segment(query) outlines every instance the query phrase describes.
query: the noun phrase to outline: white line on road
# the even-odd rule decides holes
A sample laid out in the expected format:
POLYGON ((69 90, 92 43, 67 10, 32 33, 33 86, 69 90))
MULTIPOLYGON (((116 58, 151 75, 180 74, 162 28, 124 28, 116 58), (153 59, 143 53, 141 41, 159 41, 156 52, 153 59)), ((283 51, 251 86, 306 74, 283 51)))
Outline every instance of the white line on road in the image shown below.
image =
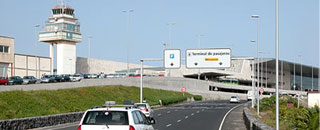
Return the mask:
POLYGON ((166 112, 169 113, 170 113, 170 111, 166 112))
POLYGON ((195 112, 197 113, 201 112, 199 111, 195 112))
POLYGON ((189 116, 185 116, 185 119, 189 118, 187 117, 189 116))
POLYGON ((195 114, 193 113, 190 115, 193 116, 195 114))
POLYGON ((158 114, 158 116, 161 116, 161 114, 158 114))
POLYGON ((177 120, 177 122, 181 122, 181 120, 177 120))
POLYGON ((169 124, 167 125, 165 126, 168 127, 169 127, 173 124, 169 124))
POLYGON ((227 112, 223 118, 223 119, 219 127, 219 130, 222 130, 223 122, 224 124, 225 119, 230 112, 234 109, 240 106, 241 105, 243 104, 240 104, 236 106, 231 109, 227 112))

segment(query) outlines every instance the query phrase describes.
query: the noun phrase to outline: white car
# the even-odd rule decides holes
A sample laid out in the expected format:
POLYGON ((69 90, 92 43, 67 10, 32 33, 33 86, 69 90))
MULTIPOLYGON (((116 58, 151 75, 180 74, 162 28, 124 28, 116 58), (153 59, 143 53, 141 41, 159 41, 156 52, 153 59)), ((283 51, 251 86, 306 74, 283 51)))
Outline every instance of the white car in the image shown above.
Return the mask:
POLYGON ((240 103, 240 99, 239 96, 231 96, 230 103, 240 103))
POLYGON ((74 81, 72 82, 76 81, 80 81, 84 78, 79 74, 75 74, 70 76, 70 81, 74 81))
POLYGON ((152 111, 151 106, 147 103, 135 103, 134 106, 144 113, 146 117, 150 118, 153 117, 153 109, 152 111))
POLYGON ((114 108, 110 107, 100 108, 95 108, 87 110, 84 114, 82 118, 78 127, 78 130, 154 130, 152 124, 156 124, 154 119, 148 119, 140 110, 136 109, 135 110, 132 106, 130 107, 122 107, 114 108))

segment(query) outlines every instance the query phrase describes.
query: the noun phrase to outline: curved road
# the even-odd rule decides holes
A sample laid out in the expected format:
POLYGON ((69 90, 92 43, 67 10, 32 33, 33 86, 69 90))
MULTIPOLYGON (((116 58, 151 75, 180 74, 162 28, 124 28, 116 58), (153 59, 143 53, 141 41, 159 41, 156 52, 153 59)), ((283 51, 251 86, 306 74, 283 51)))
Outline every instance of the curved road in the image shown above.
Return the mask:
MULTIPOLYGON (((224 116, 230 109, 234 107, 239 104, 232 104, 225 100, 220 101, 206 101, 189 103, 185 104, 181 104, 164 107, 154 110, 154 117, 157 123, 153 127, 157 130, 201 130, 218 130, 222 120, 224 116)), ((59 125, 50 127, 34 129, 32 130, 76 130, 79 123, 71 123, 69 124, 59 125)))

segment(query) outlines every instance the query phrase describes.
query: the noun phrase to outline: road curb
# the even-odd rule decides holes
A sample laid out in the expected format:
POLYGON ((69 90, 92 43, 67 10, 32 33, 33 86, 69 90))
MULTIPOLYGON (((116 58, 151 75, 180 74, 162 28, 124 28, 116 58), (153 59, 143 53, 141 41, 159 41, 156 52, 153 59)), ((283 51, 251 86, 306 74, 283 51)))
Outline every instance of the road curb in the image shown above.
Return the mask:
POLYGON ((226 113, 221 122, 219 128, 219 130, 222 130, 222 127, 226 118, 231 111, 244 104, 240 104, 232 108, 226 113))

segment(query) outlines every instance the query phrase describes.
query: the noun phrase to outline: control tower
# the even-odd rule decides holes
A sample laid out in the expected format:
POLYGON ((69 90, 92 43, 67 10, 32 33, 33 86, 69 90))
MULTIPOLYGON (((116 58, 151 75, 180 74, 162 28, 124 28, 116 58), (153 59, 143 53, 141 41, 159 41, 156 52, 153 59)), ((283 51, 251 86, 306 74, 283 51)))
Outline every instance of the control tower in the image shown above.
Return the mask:
POLYGON ((50 56, 52 61, 51 62, 51 72, 53 75, 53 66, 54 48, 55 43, 56 45, 56 49, 57 53, 56 56, 57 74, 74 74, 76 69, 76 43, 82 42, 82 38, 80 30, 80 24, 76 21, 79 20, 75 17, 74 13, 74 9, 70 7, 63 4, 63 3, 53 8, 52 9, 52 16, 48 18, 46 22, 45 27, 43 31, 39 32, 39 41, 41 42, 45 42, 50 44, 50 56))

